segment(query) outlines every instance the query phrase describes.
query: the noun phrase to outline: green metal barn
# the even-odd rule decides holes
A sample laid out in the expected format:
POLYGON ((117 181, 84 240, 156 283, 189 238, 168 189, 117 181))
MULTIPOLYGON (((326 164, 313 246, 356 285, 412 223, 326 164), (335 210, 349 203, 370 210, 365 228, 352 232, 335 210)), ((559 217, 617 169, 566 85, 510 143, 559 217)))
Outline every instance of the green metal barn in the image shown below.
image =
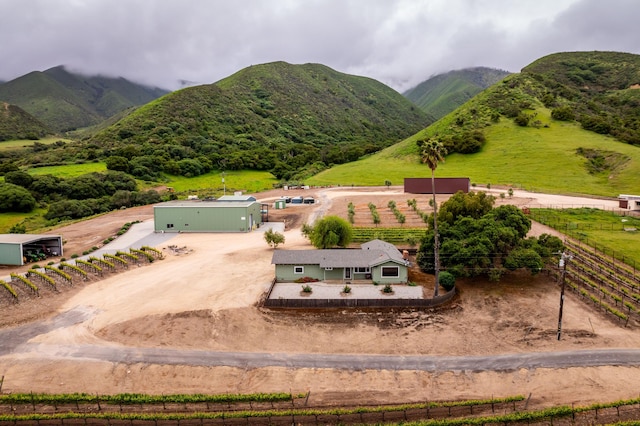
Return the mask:
POLYGON ((262 218, 264 213, 262 205, 252 197, 222 197, 217 200, 180 200, 164 202, 154 206, 154 228, 156 232, 248 232, 264 223, 262 218))
POLYGON ((34 234, 0 234, 0 264, 7 265, 23 265, 30 262, 40 262, 50 256, 61 256, 63 253, 63 246, 62 237, 58 235, 34 234))

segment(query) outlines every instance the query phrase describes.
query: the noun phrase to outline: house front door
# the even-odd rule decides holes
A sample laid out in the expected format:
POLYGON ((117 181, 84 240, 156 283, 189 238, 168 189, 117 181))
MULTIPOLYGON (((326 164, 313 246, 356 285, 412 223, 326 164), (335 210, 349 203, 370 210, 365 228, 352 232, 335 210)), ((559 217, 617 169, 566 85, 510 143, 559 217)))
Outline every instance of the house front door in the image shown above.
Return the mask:
POLYGON ((344 277, 347 281, 348 280, 352 279, 352 268, 344 268, 344 277))

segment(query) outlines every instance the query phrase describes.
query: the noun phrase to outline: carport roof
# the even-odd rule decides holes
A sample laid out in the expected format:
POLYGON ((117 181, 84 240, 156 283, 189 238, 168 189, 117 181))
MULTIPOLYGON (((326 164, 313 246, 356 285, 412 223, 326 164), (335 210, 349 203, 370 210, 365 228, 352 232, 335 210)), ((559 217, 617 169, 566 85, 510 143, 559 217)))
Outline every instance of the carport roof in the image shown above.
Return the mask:
POLYGON ((57 239, 62 238, 58 235, 42 234, 0 234, 0 243, 9 244, 27 244, 31 242, 39 241, 45 239, 57 239))

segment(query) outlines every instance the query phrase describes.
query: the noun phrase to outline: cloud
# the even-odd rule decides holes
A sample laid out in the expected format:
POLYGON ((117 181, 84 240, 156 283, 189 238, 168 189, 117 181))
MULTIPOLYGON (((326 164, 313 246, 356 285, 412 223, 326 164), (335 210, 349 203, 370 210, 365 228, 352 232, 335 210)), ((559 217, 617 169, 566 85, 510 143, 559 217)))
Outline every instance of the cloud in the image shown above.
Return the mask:
POLYGON ((437 73, 473 66, 485 66, 517 71, 539 57, 555 52, 573 50, 609 50, 639 53, 640 28, 634 21, 640 14, 640 2, 633 0, 524 0, 520 1, 504 0, 244 0, 240 2, 228 0, 0 0, 0 61, 0 79, 11 79, 35 70, 42 70, 62 64, 79 71, 125 77, 132 80, 172 89, 179 88, 181 79, 197 83, 211 83, 228 76, 249 65, 282 60, 292 63, 321 63, 342 72, 372 77, 402 92, 437 73))

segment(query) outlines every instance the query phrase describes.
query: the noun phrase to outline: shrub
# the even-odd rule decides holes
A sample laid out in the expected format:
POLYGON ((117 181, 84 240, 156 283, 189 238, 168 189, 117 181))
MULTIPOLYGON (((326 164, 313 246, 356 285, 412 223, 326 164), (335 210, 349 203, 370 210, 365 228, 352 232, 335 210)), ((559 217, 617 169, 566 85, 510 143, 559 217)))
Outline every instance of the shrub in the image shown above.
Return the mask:
POLYGON ((306 283, 313 282, 317 282, 320 280, 311 277, 305 276, 306 277, 299 278, 294 281, 294 282, 299 283, 306 283))
POLYGON ((575 114, 572 108, 568 106, 564 106, 553 109, 551 113, 551 117, 556 120, 563 121, 571 121, 575 120, 575 114))
POLYGON ((447 291, 449 291, 455 287, 455 276, 452 274, 446 271, 441 271, 439 274, 439 284, 447 291))
POLYGON ((343 289, 343 293, 348 294, 351 292, 351 287, 347 285, 345 285, 343 289))
POLYGON ((312 287, 308 285, 303 285, 302 287, 302 291, 305 293, 311 293, 312 291, 312 287))
POLYGON ((385 284, 385 285, 382 290, 383 293, 391 293, 393 292, 393 288, 392 288, 391 284, 385 284))

